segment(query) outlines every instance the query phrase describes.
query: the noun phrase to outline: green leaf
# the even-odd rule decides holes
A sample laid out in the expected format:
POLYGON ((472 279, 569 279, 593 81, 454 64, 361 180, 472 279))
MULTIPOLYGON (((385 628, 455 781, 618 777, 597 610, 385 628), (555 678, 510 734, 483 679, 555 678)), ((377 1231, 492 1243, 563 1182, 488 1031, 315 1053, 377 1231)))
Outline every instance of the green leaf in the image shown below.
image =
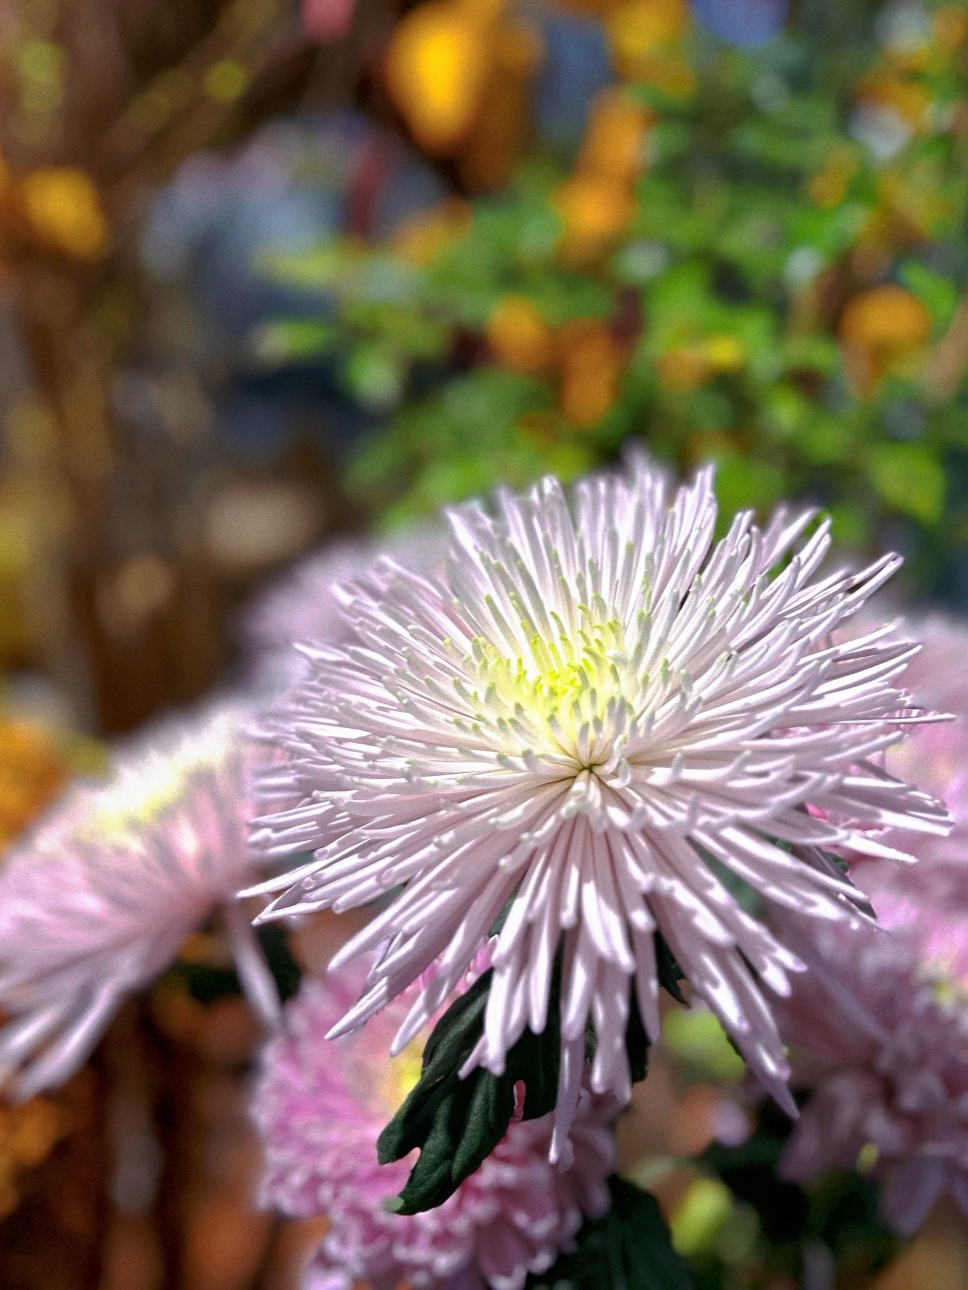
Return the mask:
POLYGON ((526 1085, 523 1119, 539 1118, 555 1108, 560 1044, 557 1011, 558 983, 553 984, 548 1025, 540 1036, 527 1030, 508 1053, 505 1072, 499 1077, 479 1068, 460 1080, 458 1072, 480 1038, 492 972, 488 971, 463 995, 453 1003, 435 1027, 426 1046, 420 1080, 380 1136, 376 1147, 381 1164, 399 1159, 418 1147, 421 1152, 394 1211, 408 1215, 439 1206, 477 1169, 505 1135, 514 1110, 514 1086, 520 1079, 526 1085))
MULTIPOLYGON (((546 1027, 539 1036, 527 1029, 507 1054, 505 1072, 499 1077, 478 1067, 461 1080, 458 1073, 482 1036, 487 999, 493 974, 489 969, 447 1009, 432 1031, 423 1052, 421 1077, 377 1141, 377 1153, 381 1165, 397 1160, 419 1148, 420 1155, 392 1212, 411 1214, 439 1206, 472 1174, 505 1136, 514 1110, 516 1082, 525 1085, 523 1119, 530 1120, 546 1115, 556 1107, 560 1050, 560 960, 553 974, 546 1027)), ((649 1043, 633 991, 625 1043, 633 1081, 646 1078, 649 1043)), ((683 975, 663 937, 655 934, 658 982, 678 1000, 684 1002, 678 983, 683 975)), ((587 1058, 594 1056, 595 1036, 590 1025, 587 1038, 587 1058)))
POLYGON ((924 302, 930 313, 935 330, 940 332, 949 325, 957 307, 958 297, 958 289, 949 276, 937 273, 918 261, 910 261, 901 266, 898 276, 903 284, 924 302))
POLYGON ((662 935, 657 932, 655 938, 657 973, 659 985, 667 991, 676 1001, 683 1004, 687 1002, 679 987, 679 982, 684 979, 684 975, 669 946, 662 935))
POLYGON ((654 1197, 614 1175, 608 1182, 613 1204, 604 1217, 586 1222, 578 1234, 576 1251, 561 1256, 547 1272, 529 1277, 524 1290, 694 1290, 695 1283, 687 1265, 673 1248, 669 1231, 654 1197))
POLYGON ((873 485, 883 500, 898 511, 928 524, 933 523, 940 519, 943 509, 946 486, 945 471, 933 449, 924 442, 880 442, 869 446, 867 463, 873 485))

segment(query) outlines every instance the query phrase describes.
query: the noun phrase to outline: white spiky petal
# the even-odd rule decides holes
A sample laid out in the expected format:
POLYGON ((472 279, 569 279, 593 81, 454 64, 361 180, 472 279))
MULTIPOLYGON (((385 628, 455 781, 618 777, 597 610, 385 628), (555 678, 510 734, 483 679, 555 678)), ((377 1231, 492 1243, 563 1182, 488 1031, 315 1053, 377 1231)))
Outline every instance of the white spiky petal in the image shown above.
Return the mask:
POLYGON ((450 993, 510 898, 515 897, 496 946, 483 1040, 469 1061, 498 1073, 519 1034, 546 1026, 555 957, 560 949, 562 1062, 557 1151, 567 1155, 564 1133, 578 1087, 588 1020, 598 1036, 591 1087, 628 1097, 629 1075, 624 1043, 632 984, 648 1033, 658 1036, 655 935, 661 931, 694 988, 717 1013, 755 1071, 788 1107, 786 1059, 762 989, 787 993, 787 973, 803 966, 735 897, 736 880, 759 897, 829 920, 857 919, 856 892, 820 849, 836 845, 878 851, 868 831, 889 825, 943 832, 944 813, 936 804, 867 761, 902 736, 905 695, 890 683, 913 651, 878 631, 835 644, 830 635, 894 571, 899 560, 889 555, 861 572, 814 576, 830 542, 825 522, 790 556, 813 515, 779 512, 764 530, 743 512, 717 544, 711 470, 674 494, 662 473, 638 457, 623 476, 594 476, 576 486, 571 504, 556 479, 544 479, 526 495, 498 494, 494 514, 475 504, 451 512, 452 543, 446 574, 434 583, 387 561, 343 591, 343 605, 357 642, 312 650, 312 673, 277 729, 289 763, 273 790, 302 793, 303 804, 264 817, 256 836, 273 855, 318 848, 312 861, 260 890, 285 888, 265 917, 323 907, 347 910, 398 889, 391 902, 338 956, 338 962, 379 947, 366 993, 333 1034, 359 1025, 435 962, 435 972, 397 1036, 399 1051, 450 993))

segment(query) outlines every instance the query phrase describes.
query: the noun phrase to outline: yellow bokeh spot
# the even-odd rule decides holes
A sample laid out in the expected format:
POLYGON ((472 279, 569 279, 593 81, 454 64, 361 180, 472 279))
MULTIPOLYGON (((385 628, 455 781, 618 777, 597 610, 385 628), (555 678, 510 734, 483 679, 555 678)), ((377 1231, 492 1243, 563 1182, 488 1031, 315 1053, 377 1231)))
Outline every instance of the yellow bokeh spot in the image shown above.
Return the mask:
POLYGON ((661 66, 670 48, 681 36, 689 26, 689 13, 685 0, 630 0, 632 2, 618 5, 606 18, 606 30, 610 43, 614 62, 619 75, 626 79, 641 79, 654 82, 656 72, 661 76, 661 66))
POLYGON ((609 176, 580 171, 561 182, 552 193, 551 202, 562 221, 564 234, 562 248, 565 258, 579 260, 593 257, 606 250, 614 239, 621 234, 635 213, 635 199, 629 185, 609 176))
POLYGON ((533 304, 523 297, 509 294, 500 300, 485 328, 485 336, 496 361, 510 370, 526 374, 542 374, 553 365, 555 357, 555 342, 553 332, 533 304))
POLYGON ((3 748, 3 757, 0 761, 0 849, 9 844, 45 806, 58 794, 66 779, 68 769, 65 756, 52 738, 44 730, 25 721, 9 717, 0 717, 0 744, 3 748))
POLYGON ((854 296, 845 307, 841 320, 839 333, 846 372, 856 390, 864 397, 872 394, 886 375, 906 370, 925 344, 931 334, 931 316, 926 306, 913 294, 897 284, 888 283, 876 286, 854 296))
POLYGON ((646 132, 653 119, 653 114, 645 107, 635 102, 622 90, 611 88, 600 93, 593 103, 587 128, 578 159, 578 170, 629 180, 634 178, 644 169, 646 132))
POLYGON ((486 30, 476 13, 452 4, 431 2, 408 13, 396 28, 387 59, 387 86, 419 144, 434 154, 448 154, 469 130, 480 107, 484 86, 491 68, 491 53, 486 30))
POLYGON ((206 95, 216 102, 231 103, 242 97, 250 84, 250 75, 244 64, 236 60, 226 59, 215 63, 206 73, 203 84, 206 95))
POLYGON ((597 425, 614 405, 618 395, 618 386, 625 359, 625 348, 600 319, 575 319, 563 326, 558 338, 561 379, 559 395, 562 412, 573 425, 582 429, 589 429, 597 425))
POLYGON ((27 173, 19 181, 19 196, 25 214, 36 236, 58 249, 79 258, 98 258, 108 251, 110 232, 102 207, 98 191, 90 177, 83 170, 68 166, 39 167, 27 173))
POLYGON ((718 334, 710 337, 705 341, 702 347, 704 355, 710 367, 716 372, 734 372, 742 369, 746 361, 746 352, 742 344, 736 337, 726 334, 718 334))

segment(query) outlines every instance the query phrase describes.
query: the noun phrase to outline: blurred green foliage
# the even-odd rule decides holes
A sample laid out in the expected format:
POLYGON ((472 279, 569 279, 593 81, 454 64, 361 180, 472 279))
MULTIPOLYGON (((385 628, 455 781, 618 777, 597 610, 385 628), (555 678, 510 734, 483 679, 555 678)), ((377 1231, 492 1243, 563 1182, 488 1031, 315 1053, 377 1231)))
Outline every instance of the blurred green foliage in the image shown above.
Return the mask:
POLYGON ((262 339, 274 359, 313 351, 334 356, 346 394, 386 416, 348 464, 347 485, 383 523, 397 523, 502 482, 520 486, 544 470, 573 478, 636 439, 682 470, 715 459, 723 508, 768 507, 784 497, 815 499, 831 509, 839 539, 858 548, 898 544, 910 557, 922 590, 958 595, 968 546, 968 432, 965 427, 968 306, 960 302, 968 273, 968 105, 965 98, 968 37, 959 6, 926 6, 921 34, 875 34, 874 14, 860 5, 832 40, 829 20, 802 23, 756 51, 729 49, 691 27, 666 55, 677 71, 672 90, 635 78, 604 93, 612 98, 593 107, 584 144, 569 167, 534 147, 506 191, 433 212, 394 245, 372 248, 344 239, 272 265, 271 272, 321 294, 321 324, 279 322, 262 339), (634 127, 640 130, 631 163, 626 142, 634 127))

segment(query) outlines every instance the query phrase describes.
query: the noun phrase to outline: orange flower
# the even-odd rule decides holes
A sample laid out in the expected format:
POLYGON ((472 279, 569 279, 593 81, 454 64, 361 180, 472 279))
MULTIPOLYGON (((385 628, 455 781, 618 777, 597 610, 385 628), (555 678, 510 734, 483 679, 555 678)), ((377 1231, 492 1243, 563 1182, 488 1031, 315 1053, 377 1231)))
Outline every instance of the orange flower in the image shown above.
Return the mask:
POLYGON ((488 30, 490 19, 470 6, 433 0, 409 12, 396 27, 388 54, 386 72, 388 88, 418 143, 429 152, 442 156, 450 153, 469 131, 481 107, 485 86, 492 69, 492 50, 488 30))
POLYGON ((634 196, 628 183, 598 173, 578 171, 558 185, 552 195, 551 201, 562 221, 564 229, 560 252, 566 260, 579 263, 599 256, 623 232, 635 212, 634 196))
POLYGON ((566 323, 558 333, 560 376, 559 400, 565 417, 577 428, 590 429, 597 425, 614 405, 618 394, 618 385, 625 361, 625 347, 602 320, 579 318, 566 323))
POLYGON ((931 318, 925 305, 909 291, 895 284, 880 284, 854 296, 845 307, 840 323, 839 334, 845 370, 854 388, 864 397, 871 395, 887 374, 908 368, 930 336, 931 318))
POLYGON ((635 102, 622 90, 610 87, 596 96, 578 159, 578 171, 632 181, 644 168, 646 132, 655 115, 647 108, 635 102))
POLYGON ((0 717, 0 832, 0 848, 4 847, 58 794, 68 774, 65 759, 51 738, 39 728, 26 721, 9 717, 0 717))
POLYGON ((485 331, 486 339, 497 362, 512 371, 533 375, 544 374, 552 368, 555 360, 555 340, 551 329, 531 302, 519 295, 507 295, 501 299, 488 321, 485 331))
POLYGON ((29 171, 19 180, 18 195, 25 215, 35 235, 58 250, 81 259, 97 259, 109 248, 110 232, 97 189, 85 171, 69 166, 45 166, 29 171))

